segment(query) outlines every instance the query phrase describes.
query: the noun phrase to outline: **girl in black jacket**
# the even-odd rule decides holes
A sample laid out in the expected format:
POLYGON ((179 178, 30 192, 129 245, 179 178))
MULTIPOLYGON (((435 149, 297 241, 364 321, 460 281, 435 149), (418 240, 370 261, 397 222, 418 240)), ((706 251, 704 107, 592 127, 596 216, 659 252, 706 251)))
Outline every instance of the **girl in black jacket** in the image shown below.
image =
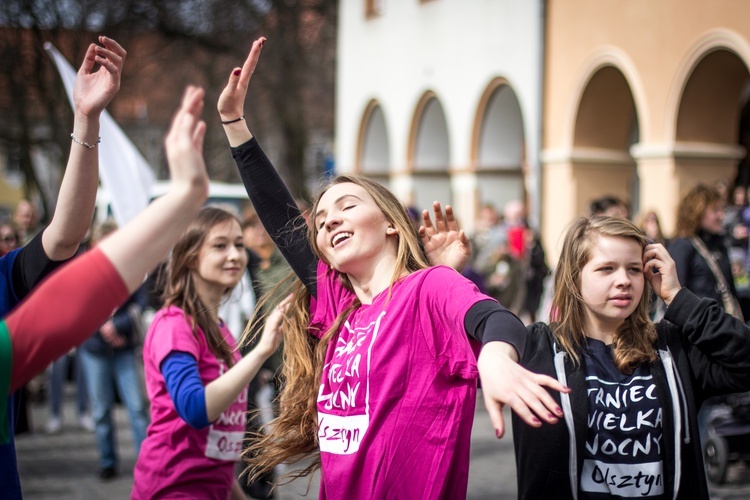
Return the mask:
MULTIPOLYGON (((645 235, 632 223, 620 218, 594 217, 576 219, 567 231, 556 274, 552 316, 555 321, 549 325, 537 323, 529 327, 525 343, 499 365, 480 367, 480 372, 494 370, 494 382, 488 385, 500 401, 503 385, 526 385, 533 394, 535 381, 513 367, 516 353, 519 363, 531 371, 555 377, 571 391, 552 394, 554 404, 537 395, 529 398, 529 410, 540 414, 539 400, 552 412, 560 404, 565 415, 558 425, 527 424, 514 412, 513 421, 520 498, 709 498, 696 425, 696 413, 705 399, 711 395, 750 390, 750 333, 743 323, 728 315, 714 300, 700 299, 679 284, 673 260, 661 244, 648 244, 645 235), (648 320, 649 295, 646 280, 668 307, 663 320, 655 325, 648 320)), ((502 429, 495 413, 492 420, 502 429)))

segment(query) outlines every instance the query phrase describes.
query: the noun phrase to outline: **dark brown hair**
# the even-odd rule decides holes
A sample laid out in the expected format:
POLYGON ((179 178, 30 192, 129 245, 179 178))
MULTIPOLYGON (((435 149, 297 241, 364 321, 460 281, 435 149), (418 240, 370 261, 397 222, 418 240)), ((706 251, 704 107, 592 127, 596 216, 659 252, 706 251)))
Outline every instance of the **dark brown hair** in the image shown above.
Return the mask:
MULTIPOLYGON (((233 349, 226 343, 220 330, 205 304, 201 301, 196 290, 192 269, 196 266, 200 250, 208 234, 214 226, 233 220, 239 222, 235 216, 225 210, 214 207, 205 207, 199 213, 175 245, 167 264, 165 289, 163 293, 164 307, 174 305, 182 309, 190 320, 194 335, 198 335, 196 327, 200 327, 206 338, 209 347, 214 354, 229 366, 233 366, 233 349)), ((226 289, 225 294, 229 294, 232 289, 226 289)))

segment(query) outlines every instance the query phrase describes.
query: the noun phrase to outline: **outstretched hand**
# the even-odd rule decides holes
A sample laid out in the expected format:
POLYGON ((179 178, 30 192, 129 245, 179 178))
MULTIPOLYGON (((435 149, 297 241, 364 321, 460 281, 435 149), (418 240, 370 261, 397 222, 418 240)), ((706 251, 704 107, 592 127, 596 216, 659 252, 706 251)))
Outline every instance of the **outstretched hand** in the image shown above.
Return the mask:
POLYGON ((258 63, 261 51, 266 41, 266 37, 259 37, 253 44, 245 62, 241 68, 237 67, 232 70, 227 85, 220 95, 217 106, 222 121, 234 120, 244 115, 244 105, 250 80, 258 63))
POLYGON ((87 116, 96 117, 104 110, 119 90, 122 70, 127 53, 115 40, 99 35, 99 41, 102 45, 91 44, 88 48, 82 64, 77 74, 73 94, 75 109, 87 116), (94 71, 95 64, 101 65, 98 69, 94 71))
POLYGON ((663 300, 668 306, 680 290, 681 286, 678 277, 675 263, 666 249, 662 244, 648 244, 643 254, 644 274, 657 296, 663 300))
POLYGON ((482 389, 485 405, 498 438, 504 437, 505 425, 502 413, 503 405, 508 404, 519 417, 532 427, 541 427, 542 421, 552 424, 556 423, 563 415, 563 411, 544 387, 561 392, 569 393, 570 389, 564 386, 557 380, 548 376, 534 373, 524 368, 515 361, 515 348, 505 342, 490 342, 483 347, 478 360, 478 367, 482 384, 482 389))
POLYGON ((173 185, 191 188, 205 183, 206 195, 208 188, 208 177, 203 156, 203 146, 206 128, 206 123, 200 119, 204 104, 204 90, 194 86, 187 86, 180 107, 175 115, 171 126, 165 140, 165 146, 170 172, 170 177, 173 185))
POLYGON ((470 242, 464 231, 459 229, 451 205, 446 205, 444 214, 439 202, 435 201, 432 206, 435 217, 435 224, 433 225, 428 209, 422 212, 423 224, 418 231, 421 240, 426 254, 431 265, 445 265, 453 268, 460 272, 464 269, 471 256, 471 247, 470 242))

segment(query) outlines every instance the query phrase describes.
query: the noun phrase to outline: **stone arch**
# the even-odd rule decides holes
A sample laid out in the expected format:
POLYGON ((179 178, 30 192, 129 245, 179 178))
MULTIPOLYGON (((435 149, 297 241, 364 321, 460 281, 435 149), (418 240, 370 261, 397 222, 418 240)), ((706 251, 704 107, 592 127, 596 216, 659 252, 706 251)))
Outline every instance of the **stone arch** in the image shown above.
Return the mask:
POLYGON ((415 109, 409 136, 407 166, 408 170, 414 178, 410 203, 419 209, 429 208, 434 200, 440 200, 443 204, 452 202, 452 193, 450 181, 450 141, 447 122, 443 107, 436 94, 431 91, 426 91, 420 99, 415 109))
POLYGON ((387 126, 384 112, 377 100, 373 99, 367 105, 363 114, 359 130, 355 168, 356 172, 373 178, 387 185, 391 164, 390 146, 387 126))
POLYGON ((749 170, 747 156, 748 139, 746 130, 741 134, 743 116, 748 114, 748 90, 750 47, 745 39, 730 30, 718 29, 705 34, 692 46, 681 64, 667 104, 666 139, 673 141, 672 152, 675 168, 675 178, 679 180, 678 195, 682 195, 698 182, 710 183, 718 178, 747 183, 749 170))
POLYGON ((509 200, 525 200, 524 179, 524 172, 526 160, 525 149, 524 124, 521 107, 515 91, 505 78, 497 77, 488 84, 484 91, 477 108, 472 132, 470 164, 477 175, 478 201, 482 204, 491 203, 500 211, 509 200))
POLYGON ((579 95, 571 129, 571 152, 570 159, 573 181, 576 187, 576 212, 586 214, 590 201, 603 195, 615 195, 629 203, 633 213, 639 209, 639 183, 636 163, 630 152, 631 146, 638 143, 641 133, 639 116, 632 84, 615 61, 622 58, 609 53, 602 53, 594 62, 579 95))

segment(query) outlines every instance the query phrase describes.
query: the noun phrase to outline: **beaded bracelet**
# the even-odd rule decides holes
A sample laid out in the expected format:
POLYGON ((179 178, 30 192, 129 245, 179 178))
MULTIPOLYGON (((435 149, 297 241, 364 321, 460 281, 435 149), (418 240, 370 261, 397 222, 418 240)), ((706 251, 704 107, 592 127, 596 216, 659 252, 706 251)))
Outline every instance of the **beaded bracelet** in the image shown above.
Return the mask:
POLYGON ((242 116, 236 119, 224 121, 223 120, 220 122, 224 125, 230 124, 245 120, 245 116, 243 114, 242 116))
POLYGON ((89 149, 94 149, 101 141, 101 137, 98 137, 96 143, 92 144, 78 140, 74 135, 75 134, 71 133, 70 136, 74 143, 76 143, 85 147, 89 149))

